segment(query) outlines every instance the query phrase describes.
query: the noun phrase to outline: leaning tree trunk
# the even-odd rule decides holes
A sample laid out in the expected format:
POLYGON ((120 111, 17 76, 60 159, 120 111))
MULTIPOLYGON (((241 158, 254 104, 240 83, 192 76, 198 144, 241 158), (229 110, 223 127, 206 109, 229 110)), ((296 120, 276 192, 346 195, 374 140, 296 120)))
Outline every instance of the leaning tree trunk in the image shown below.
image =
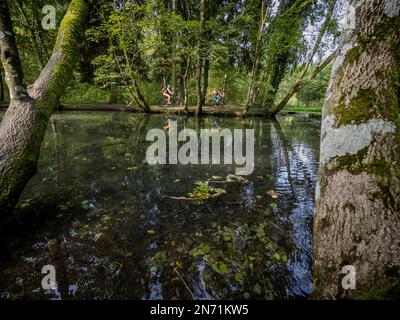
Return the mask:
POLYGON ((304 79, 320 46, 322 41, 330 22, 333 15, 337 0, 330 0, 326 17, 321 27, 319 34, 312 50, 308 57, 303 69, 298 79, 294 83, 287 94, 285 96, 273 109, 271 113, 273 117, 280 112, 289 102, 292 97, 312 80, 333 60, 336 55, 336 52, 333 53, 317 66, 311 76, 306 79, 304 79))
POLYGON ((400 28, 400 2, 391 0, 351 0, 342 44, 335 62, 323 114, 319 179, 316 194, 316 210, 314 222, 314 278, 317 298, 367 298, 390 297, 399 292, 400 284, 399 276, 400 266, 400 140, 398 124, 396 129, 396 119, 398 115, 398 95, 400 56, 399 32, 400 28), (341 283, 346 274, 341 274, 342 268, 347 265, 354 267, 356 289, 352 290, 341 283))
POLYGON ((10 94, 10 105, 0 125, 0 220, 5 220, 11 212, 26 184, 36 171, 38 156, 49 118, 57 105, 71 76, 76 59, 81 34, 89 9, 89 0, 72 0, 67 12, 60 26, 56 43, 51 58, 34 84, 28 88, 26 87, 15 41, 14 34, 6 0, 0 0, 0 30, 5 35, 1 40, 1 59, 6 75, 6 79, 10 94))

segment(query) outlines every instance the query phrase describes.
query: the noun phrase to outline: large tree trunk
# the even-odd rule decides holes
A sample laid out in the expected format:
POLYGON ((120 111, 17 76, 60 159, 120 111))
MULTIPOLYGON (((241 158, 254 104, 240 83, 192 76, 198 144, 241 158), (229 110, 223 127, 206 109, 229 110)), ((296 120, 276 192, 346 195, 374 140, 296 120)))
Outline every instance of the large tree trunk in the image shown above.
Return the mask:
POLYGON ((197 104, 196 112, 196 116, 200 115, 202 111, 202 84, 201 86, 203 69, 205 38, 204 40, 205 32, 205 0, 200 0, 200 31, 198 45, 198 59, 197 63, 196 82, 197 104))
POLYGON ((316 209, 314 223, 314 262, 315 296, 319 298, 368 298, 389 297, 398 294, 400 286, 399 274, 400 268, 400 147, 399 128, 395 127, 398 114, 398 93, 400 57, 399 31, 400 27, 400 2, 389 0, 351 0, 347 17, 343 42, 335 62, 323 114, 319 179, 316 194, 316 209), (348 289, 341 284, 345 274, 341 274, 342 268, 348 264, 355 268, 356 290, 348 289))
POLYGON ((27 89, 24 82, 21 64, 19 58, 8 8, 5 0, 0 1, 0 29, 6 36, 1 39, 1 57, 11 98, 10 105, 0 125, 0 220, 4 220, 11 212, 26 184, 36 171, 38 156, 49 118, 56 107, 59 99, 62 95, 67 84, 71 77, 82 30, 89 10, 89 0, 72 0, 67 12, 60 26, 57 39, 52 56, 34 84, 27 89))

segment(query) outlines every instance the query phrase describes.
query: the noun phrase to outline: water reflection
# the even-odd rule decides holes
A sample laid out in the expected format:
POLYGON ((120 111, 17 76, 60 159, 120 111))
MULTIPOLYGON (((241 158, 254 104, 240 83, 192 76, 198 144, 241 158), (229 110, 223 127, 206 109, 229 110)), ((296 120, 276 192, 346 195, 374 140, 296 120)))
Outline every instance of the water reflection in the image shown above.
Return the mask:
POLYGON ((311 225, 318 157, 319 123, 310 121, 302 122, 291 117, 281 117, 278 122, 259 119, 239 120, 213 117, 199 119, 176 118, 179 128, 212 128, 216 124, 222 128, 253 128, 255 132, 255 169, 252 175, 242 178, 234 175, 235 165, 202 165, 150 166, 144 162, 146 149, 151 144, 145 141, 146 132, 152 128, 162 128, 166 118, 162 116, 142 116, 124 113, 69 113, 55 114, 51 120, 42 149, 38 172, 27 187, 16 211, 19 217, 15 223, 1 230, 0 298, 107 299, 220 299, 239 298, 269 299, 308 296, 311 292, 311 225), (227 193, 202 201, 185 200, 199 182, 227 193), (48 264, 54 265, 57 271, 58 290, 50 291, 41 290, 41 268, 48 264), (277 192, 277 197, 271 197, 271 191, 277 192))

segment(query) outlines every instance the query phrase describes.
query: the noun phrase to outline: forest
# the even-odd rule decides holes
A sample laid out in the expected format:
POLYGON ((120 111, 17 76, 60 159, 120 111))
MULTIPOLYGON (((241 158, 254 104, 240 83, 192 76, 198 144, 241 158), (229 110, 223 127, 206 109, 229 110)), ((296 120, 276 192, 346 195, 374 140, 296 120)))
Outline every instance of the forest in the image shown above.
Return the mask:
POLYGON ((400 1, 391 0, 0 0, 0 300, 15 299, 194 299, 262 299, 400 299, 400 1))

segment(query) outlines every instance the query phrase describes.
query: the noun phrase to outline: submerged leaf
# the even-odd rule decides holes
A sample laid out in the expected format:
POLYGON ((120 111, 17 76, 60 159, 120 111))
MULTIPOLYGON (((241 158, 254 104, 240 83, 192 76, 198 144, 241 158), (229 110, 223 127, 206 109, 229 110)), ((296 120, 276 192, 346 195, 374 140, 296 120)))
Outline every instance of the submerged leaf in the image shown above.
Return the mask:
POLYGON ((268 192, 267 190, 267 194, 268 194, 274 199, 278 198, 278 196, 277 192, 273 190, 269 190, 268 192))

